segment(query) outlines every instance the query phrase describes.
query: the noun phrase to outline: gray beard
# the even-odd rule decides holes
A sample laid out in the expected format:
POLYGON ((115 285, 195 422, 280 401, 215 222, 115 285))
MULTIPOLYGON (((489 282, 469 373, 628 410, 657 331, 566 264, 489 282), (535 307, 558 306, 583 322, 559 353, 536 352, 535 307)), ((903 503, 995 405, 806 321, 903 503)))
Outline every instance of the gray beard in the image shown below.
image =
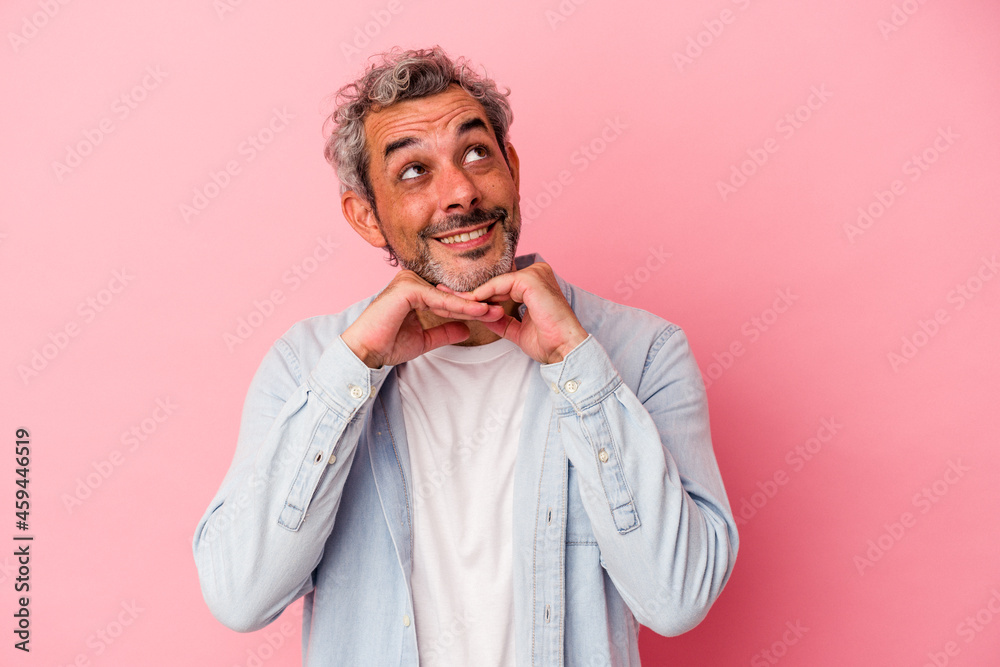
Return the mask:
MULTIPOLYGON (((514 268, 514 260, 520 232, 520 220, 514 221, 501 209, 503 215, 493 230, 502 232, 504 240, 504 251, 498 262, 493 265, 469 271, 456 272, 445 268, 437 261, 432 258, 429 246, 430 238, 419 238, 417 256, 411 259, 401 258, 387 242, 386 248, 391 258, 395 259, 402 268, 411 270, 432 285, 442 284, 458 292, 466 292, 471 291, 493 278, 509 272, 514 268)), ((496 218, 497 209, 488 212, 480 210, 467 216, 455 217, 450 227, 457 228, 478 222, 483 222, 496 218)), ((491 248, 481 247, 470 250, 462 255, 466 259, 475 260, 485 255, 491 248)), ((515 208, 515 217, 520 217, 515 208)))

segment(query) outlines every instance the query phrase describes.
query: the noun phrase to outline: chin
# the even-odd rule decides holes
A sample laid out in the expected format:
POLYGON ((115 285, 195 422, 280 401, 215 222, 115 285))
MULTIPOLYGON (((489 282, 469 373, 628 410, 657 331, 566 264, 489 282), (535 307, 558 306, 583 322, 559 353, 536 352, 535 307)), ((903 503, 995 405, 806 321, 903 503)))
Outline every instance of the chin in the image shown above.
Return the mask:
POLYGON ((506 263, 501 261, 491 266, 478 268, 460 273, 444 272, 437 281, 457 292, 465 292, 472 291, 491 279, 509 272, 512 267, 512 261, 506 263))
POLYGON ((519 229, 505 224, 502 229, 502 251, 500 257, 492 262, 483 258, 467 260, 468 267, 458 268, 432 258, 431 253, 426 249, 411 261, 401 261, 405 268, 412 270, 431 284, 442 284, 457 292, 465 292, 472 291, 491 279, 509 272, 515 268, 515 259, 519 233, 519 229))

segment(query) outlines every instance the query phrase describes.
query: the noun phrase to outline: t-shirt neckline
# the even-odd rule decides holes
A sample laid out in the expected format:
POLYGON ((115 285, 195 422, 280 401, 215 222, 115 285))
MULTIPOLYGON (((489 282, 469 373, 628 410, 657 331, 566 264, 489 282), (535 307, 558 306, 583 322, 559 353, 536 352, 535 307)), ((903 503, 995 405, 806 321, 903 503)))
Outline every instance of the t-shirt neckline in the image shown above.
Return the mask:
POLYGON ((519 348, 516 344, 509 340, 502 338, 490 343, 476 346, 446 345, 427 352, 427 355, 458 363, 479 363, 494 360, 519 348))

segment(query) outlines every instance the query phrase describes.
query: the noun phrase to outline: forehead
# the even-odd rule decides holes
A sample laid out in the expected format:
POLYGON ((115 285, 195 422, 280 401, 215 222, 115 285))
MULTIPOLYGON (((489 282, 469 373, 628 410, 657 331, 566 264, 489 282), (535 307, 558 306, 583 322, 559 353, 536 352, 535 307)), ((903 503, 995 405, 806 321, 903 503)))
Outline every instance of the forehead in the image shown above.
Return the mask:
POLYGON ((374 157, 380 158, 385 146, 389 143, 404 137, 417 137, 455 129, 461 122, 476 116, 480 117, 489 126, 485 111, 481 103, 459 86, 453 84, 443 92, 417 99, 406 100, 369 114, 365 120, 365 128, 369 147, 374 157))

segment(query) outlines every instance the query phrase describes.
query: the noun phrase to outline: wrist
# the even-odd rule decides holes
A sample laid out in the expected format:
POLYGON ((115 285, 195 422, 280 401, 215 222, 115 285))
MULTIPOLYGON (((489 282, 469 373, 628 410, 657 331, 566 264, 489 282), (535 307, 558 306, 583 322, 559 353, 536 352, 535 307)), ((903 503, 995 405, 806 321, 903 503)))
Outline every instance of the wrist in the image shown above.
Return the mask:
POLYGON ((558 346, 547 363, 560 363, 565 360, 566 356, 588 337, 589 334, 581 328, 577 331, 573 332, 562 345, 558 346))
POLYGON ((367 347, 353 338, 348 330, 341 334, 341 338, 347 346, 361 362, 371 369, 377 369, 382 367, 381 359, 376 355, 369 351, 367 347))

